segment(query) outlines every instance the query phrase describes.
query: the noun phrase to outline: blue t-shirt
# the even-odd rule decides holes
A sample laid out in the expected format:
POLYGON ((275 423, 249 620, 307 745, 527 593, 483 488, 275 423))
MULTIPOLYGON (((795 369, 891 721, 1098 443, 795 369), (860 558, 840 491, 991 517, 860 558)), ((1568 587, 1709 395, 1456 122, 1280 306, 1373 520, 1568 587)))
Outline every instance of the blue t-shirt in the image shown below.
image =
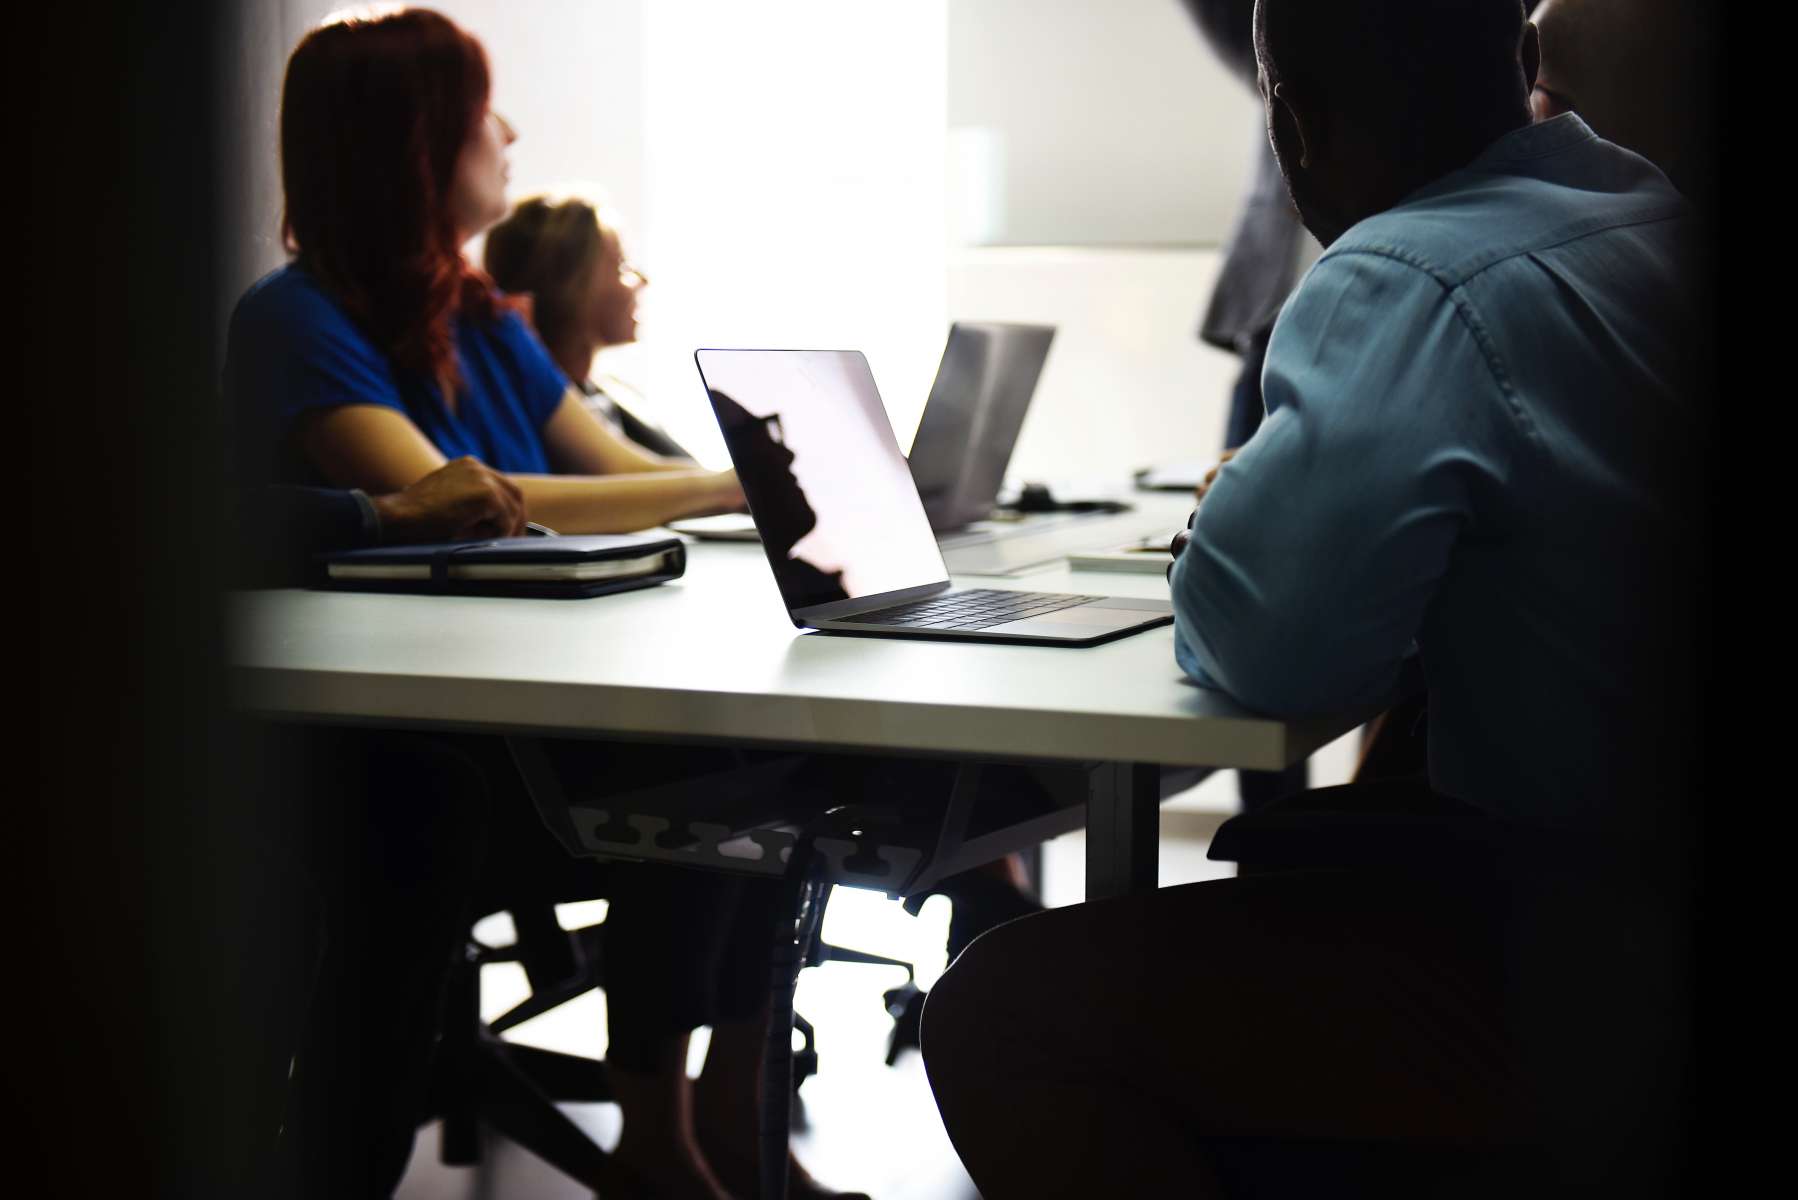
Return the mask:
POLYGON ((453 331, 462 383, 452 412, 435 381, 395 365, 304 268, 289 264, 253 284, 236 305, 229 332, 224 387, 249 476, 276 482, 307 484, 321 481, 290 438, 296 421, 305 412, 354 404, 374 404, 392 408, 408 416, 448 459, 469 455, 502 472, 541 473, 551 471, 541 432, 570 385, 528 324, 513 312, 491 323, 459 319, 453 331))

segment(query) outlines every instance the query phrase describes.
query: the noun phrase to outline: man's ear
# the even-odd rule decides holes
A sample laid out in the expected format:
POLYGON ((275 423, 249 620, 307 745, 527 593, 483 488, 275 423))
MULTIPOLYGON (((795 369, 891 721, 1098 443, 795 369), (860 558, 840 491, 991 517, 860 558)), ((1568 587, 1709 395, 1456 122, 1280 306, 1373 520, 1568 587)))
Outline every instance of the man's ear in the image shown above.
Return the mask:
POLYGON ((1297 166, 1307 168, 1311 166, 1313 153, 1318 147, 1318 130, 1304 103, 1303 95, 1295 95, 1289 83, 1281 82, 1275 84, 1269 101, 1275 139, 1287 148, 1297 151, 1297 166))
POLYGON ((1520 49, 1520 60, 1524 76, 1526 95, 1534 89, 1539 76, 1541 61, 1540 36, 1537 26, 1532 22, 1526 21, 1524 28, 1520 49))

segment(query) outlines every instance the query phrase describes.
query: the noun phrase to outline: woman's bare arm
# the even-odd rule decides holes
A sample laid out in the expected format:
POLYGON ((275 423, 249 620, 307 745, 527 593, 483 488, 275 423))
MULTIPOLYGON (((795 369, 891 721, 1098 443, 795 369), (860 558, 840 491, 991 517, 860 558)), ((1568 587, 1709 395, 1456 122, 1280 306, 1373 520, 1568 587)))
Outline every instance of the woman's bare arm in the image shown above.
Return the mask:
POLYGON ((645 529, 680 518, 738 511, 745 502, 734 472, 715 472, 693 469, 605 476, 543 475, 508 475, 525 494, 529 518, 564 533, 618 533, 645 529))
POLYGON ((302 452, 332 486, 346 488, 360 488, 372 494, 402 490, 445 464, 445 457, 407 416, 391 407, 369 404, 353 404, 310 412, 301 418, 294 431, 302 452))
MULTIPOLYGON (((529 518, 566 533, 606 533, 642 530, 677 518, 736 510, 745 502, 734 472, 714 472, 690 467, 605 475, 510 475, 524 495, 529 518)), ((303 451, 331 484, 381 493, 401 490, 443 465, 446 459, 406 415, 386 406, 364 404, 319 411, 305 420, 296 432, 303 451)))
POLYGON ((597 417, 584 402, 579 391, 571 386, 543 430, 544 442, 556 471, 573 474, 604 475, 669 471, 692 471, 695 465, 689 461, 664 457, 639 446, 597 417))

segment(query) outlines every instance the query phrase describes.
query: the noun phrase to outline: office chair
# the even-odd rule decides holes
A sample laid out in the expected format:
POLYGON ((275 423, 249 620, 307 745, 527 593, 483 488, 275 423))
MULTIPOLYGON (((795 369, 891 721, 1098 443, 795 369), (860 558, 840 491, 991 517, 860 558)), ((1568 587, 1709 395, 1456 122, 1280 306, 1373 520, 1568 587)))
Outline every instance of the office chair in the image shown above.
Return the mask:
MULTIPOLYGON (((907 896, 902 904, 915 917, 929 898, 938 894, 949 898, 952 907, 947 940, 947 960, 951 962, 979 935, 1003 923, 1044 910, 1037 898, 1013 886, 1007 878, 981 868, 948 877, 932 888, 907 896)), ((918 987, 910 970, 906 982, 884 993, 883 1002, 895 1024, 889 1036, 885 1062, 890 1068, 905 1050, 921 1047, 921 1017, 927 993, 918 987)))
POLYGON ((564 932, 556 922, 553 905, 522 905, 511 911, 518 938, 512 947, 488 947, 471 936, 459 952, 450 972, 430 1110, 442 1119, 440 1160, 449 1165, 474 1165, 480 1161, 479 1124, 484 1122, 572 1177, 586 1181, 602 1179, 618 1170, 592 1139, 556 1107, 557 1102, 602 1102, 612 1097, 603 1061, 507 1042, 498 1034, 591 988, 598 977, 603 941, 603 925, 564 932), (531 996, 492 1024, 480 1018, 480 971, 486 964, 520 962, 532 987, 531 996))
MULTIPOLYGON (((1677 849, 1513 826, 1474 806, 1432 793, 1423 778, 1407 776, 1300 793, 1225 822, 1215 835, 1207 857, 1238 863, 1239 874, 1263 875, 1299 870, 1424 870, 1455 878, 1484 877, 1509 898, 1529 893, 1537 879, 1648 879, 1680 889, 1686 860, 1677 849)), ((1389 1143, 1268 1138, 1207 1140, 1221 1184, 1237 1200, 1309 1194, 1395 1198, 1453 1196, 1479 1200, 1520 1195, 1610 1194, 1595 1177, 1592 1186, 1570 1182, 1566 1170, 1592 1171, 1585 1149, 1515 1148, 1500 1151, 1460 1148, 1427 1149, 1389 1143)), ((1532 944, 1557 920, 1558 908, 1536 911, 1524 937, 1532 944)), ((1564 986, 1539 973, 1533 986, 1564 986)), ((1600 1175, 1614 1165, 1598 1164, 1600 1175)))
MULTIPOLYGON (((943 895, 952 902, 946 959, 951 962, 980 935, 1001 924, 1042 911, 1042 848, 1040 843, 1022 856, 1028 890, 1018 890, 1004 874, 990 870, 1003 860, 997 860, 946 877, 905 897, 904 908, 916 917, 930 896, 943 895)), ((893 1067, 904 1050, 920 1048, 922 1013, 927 993, 919 988, 908 971, 908 981, 884 993, 883 1003, 894 1023, 888 1041, 885 1064, 893 1067)), ((1034 786, 1052 790, 1080 773, 1058 768, 1041 771, 997 771, 984 783, 976 772, 972 786, 975 802, 992 797, 983 789, 1016 790, 1030 780, 1034 786)), ((1163 800, 1198 785, 1212 773, 1209 767, 1162 767, 1159 788, 1163 800)))
MULTIPOLYGON (((1306 869, 1398 868, 1448 858, 1465 863, 1486 848, 1487 822, 1480 810, 1431 794, 1426 787, 1409 778, 1294 794, 1225 821, 1214 835, 1207 858, 1237 862, 1239 875, 1262 875, 1306 869)), ((1420 1151, 1416 1146, 1291 1138, 1208 1139, 1205 1145, 1221 1185, 1233 1200, 1255 1200, 1292 1195, 1324 1195, 1405 1200, 1450 1195, 1476 1200, 1521 1194, 1536 1181, 1534 1172, 1501 1155, 1465 1150, 1420 1151)))

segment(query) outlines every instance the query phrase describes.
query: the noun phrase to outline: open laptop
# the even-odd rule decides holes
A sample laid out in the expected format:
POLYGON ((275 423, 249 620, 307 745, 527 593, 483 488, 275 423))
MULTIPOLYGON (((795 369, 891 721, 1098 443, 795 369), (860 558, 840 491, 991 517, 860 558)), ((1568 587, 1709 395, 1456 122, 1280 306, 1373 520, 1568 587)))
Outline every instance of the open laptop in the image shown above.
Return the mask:
MULTIPOLYGON (((941 534, 961 530, 991 514, 1055 333, 1054 326, 988 322, 955 322, 952 326, 910 453, 909 464, 932 529, 941 534)), ((714 517, 688 518, 669 523, 677 531, 708 539, 755 540, 754 524, 737 514, 714 517)))
POLYGON ((1053 326, 979 322, 953 323, 910 453, 909 465, 931 527, 939 533, 959 529, 990 516, 1055 333, 1053 326))
POLYGON ((790 617, 797 627, 868 635, 1088 646, 1172 621, 1167 601, 986 589, 953 589, 913 477, 900 452, 866 360, 859 352, 701 349, 694 356, 790 617))

